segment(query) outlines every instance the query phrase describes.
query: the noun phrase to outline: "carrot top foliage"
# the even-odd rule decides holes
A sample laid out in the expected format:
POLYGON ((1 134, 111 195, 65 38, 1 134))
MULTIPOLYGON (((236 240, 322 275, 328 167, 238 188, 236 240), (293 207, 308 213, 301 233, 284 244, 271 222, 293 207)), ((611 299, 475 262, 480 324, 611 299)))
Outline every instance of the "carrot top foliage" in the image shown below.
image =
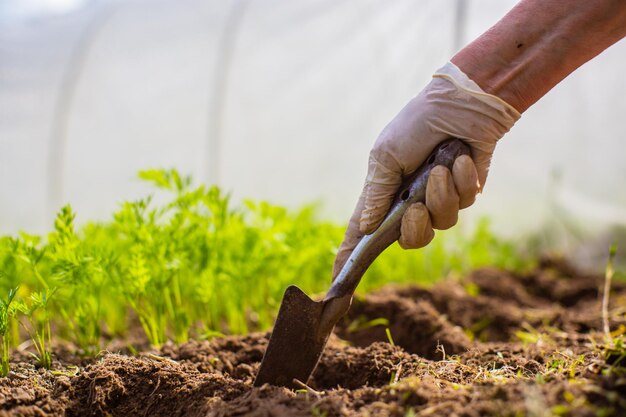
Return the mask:
MULTIPOLYGON (((200 338, 226 333, 241 333, 270 327, 286 286, 295 283, 308 293, 320 293, 328 289, 335 252, 346 227, 317 219, 313 205, 294 211, 264 202, 245 201, 237 206, 217 187, 193 186, 190 178, 181 176, 176 170, 146 170, 138 175, 169 197, 165 202, 157 204, 152 196, 123 203, 109 221, 88 223, 78 229, 74 223, 75 214, 69 205, 58 212, 53 231, 45 237, 26 234, 0 237, 0 339, 14 345, 30 334, 43 366, 49 366, 50 328, 57 337, 73 341, 86 356, 97 353, 105 339, 125 335, 131 322, 138 321, 151 343, 157 347, 169 339, 179 343, 191 337, 200 338)), ((358 290, 367 291, 391 281, 400 282, 433 281, 451 272, 462 272, 486 264, 512 268, 520 267, 522 262, 511 244, 496 239, 483 221, 469 237, 457 232, 444 232, 424 250, 407 252, 394 245, 373 264, 358 290)))

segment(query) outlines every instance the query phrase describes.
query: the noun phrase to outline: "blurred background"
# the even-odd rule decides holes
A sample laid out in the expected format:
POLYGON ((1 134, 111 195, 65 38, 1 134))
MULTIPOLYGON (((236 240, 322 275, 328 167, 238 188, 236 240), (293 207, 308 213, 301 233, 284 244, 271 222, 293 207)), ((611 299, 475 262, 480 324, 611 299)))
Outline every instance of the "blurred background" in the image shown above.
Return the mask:
MULTIPOLYGON (((365 177, 368 150, 386 123, 429 81, 431 74, 458 50, 493 24, 515 4, 515 0, 350 0, 228 0, 0 0, 0 233, 45 232, 51 228, 55 212, 64 204, 71 203, 81 222, 108 218, 122 200, 139 198, 151 190, 136 178, 137 170, 155 167, 175 167, 201 182, 218 184, 239 198, 263 199, 291 207, 319 201, 321 216, 346 223, 365 177)), ((621 118, 626 112, 626 42, 622 41, 573 74, 528 111, 498 146, 485 192, 463 215, 459 227, 468 229, 479 217, 488 216, 496 233, 509 237, 536 235, 550 244, 565 245, 576 253, 584 241, 602 249, 626 228, 626 125, 621 118)))

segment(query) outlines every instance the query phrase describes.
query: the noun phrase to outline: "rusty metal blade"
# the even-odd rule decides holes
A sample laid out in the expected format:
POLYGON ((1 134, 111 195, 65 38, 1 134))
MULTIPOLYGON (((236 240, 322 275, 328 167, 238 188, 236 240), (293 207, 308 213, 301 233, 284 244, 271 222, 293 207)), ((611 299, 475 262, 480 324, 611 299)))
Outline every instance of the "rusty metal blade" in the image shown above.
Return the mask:
POLYGON ((294 377, 305 384, 317 364, 328 338, 329 334, 318 334, 318 328, 324 308, 324 302, 315 302, 297 287, 292 285, 286 289, 268 346, 262 361, 261 367, 254 383, 255 386, 260 386, 265 383, 293 388, 302 388, 293 383, 294 377))

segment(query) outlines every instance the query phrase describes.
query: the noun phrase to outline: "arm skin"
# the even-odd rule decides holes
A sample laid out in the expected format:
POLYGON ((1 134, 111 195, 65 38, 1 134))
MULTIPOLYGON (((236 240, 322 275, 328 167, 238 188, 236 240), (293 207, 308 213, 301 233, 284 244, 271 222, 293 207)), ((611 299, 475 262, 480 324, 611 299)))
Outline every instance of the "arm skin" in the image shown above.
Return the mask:
POLYGON ((522 113, 577 68, 626 36, 626 0, 522 0, 506 15, 490 29, 455 55, 451 60, 486 92, 498 96, 522 113))

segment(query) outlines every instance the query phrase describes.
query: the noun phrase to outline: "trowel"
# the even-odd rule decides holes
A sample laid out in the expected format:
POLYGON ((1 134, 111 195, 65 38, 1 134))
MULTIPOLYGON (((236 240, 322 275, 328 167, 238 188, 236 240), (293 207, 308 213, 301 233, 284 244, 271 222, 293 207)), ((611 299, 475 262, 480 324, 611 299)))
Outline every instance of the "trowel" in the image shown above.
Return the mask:
POLYGON ((285 291, 276 321, 254 385, 260 386, 266 383, 293 388, 300 388, 306 383, 313 372, 335 325, 347 312, 351 304, 353 294, 367 268, 385 249, 399 238, 402 216, 411 204, 425 201, 425 194, 428 177, 433 167, 441 164, 451 170, 456 157, 470 153, 468 146, 458 139, 449 139, 436 147, 424 164, 404 180, 385 218, 379 227, 371 234, 363 236, 336 277, 325 297, 320 301, 314 301, 295 285, 289 286, 285 291))

